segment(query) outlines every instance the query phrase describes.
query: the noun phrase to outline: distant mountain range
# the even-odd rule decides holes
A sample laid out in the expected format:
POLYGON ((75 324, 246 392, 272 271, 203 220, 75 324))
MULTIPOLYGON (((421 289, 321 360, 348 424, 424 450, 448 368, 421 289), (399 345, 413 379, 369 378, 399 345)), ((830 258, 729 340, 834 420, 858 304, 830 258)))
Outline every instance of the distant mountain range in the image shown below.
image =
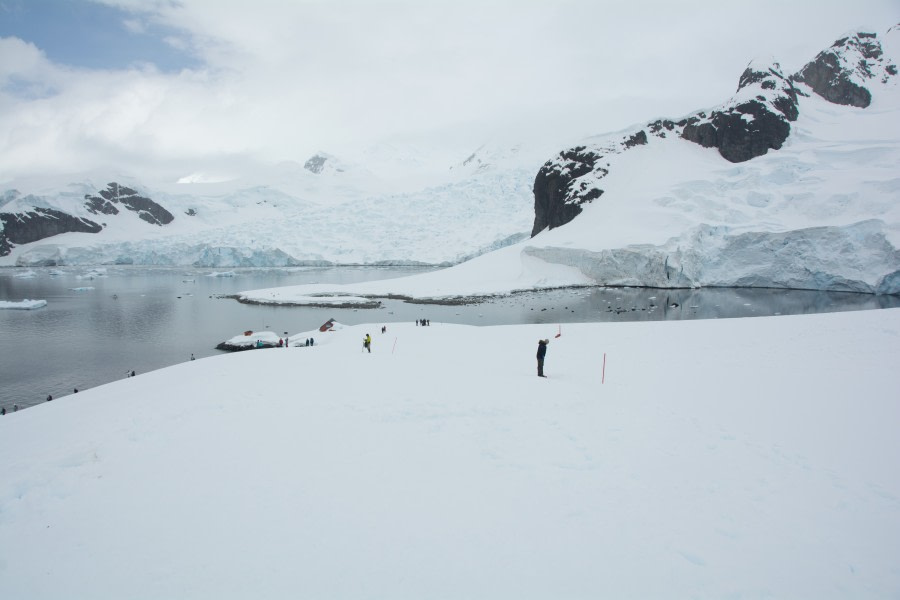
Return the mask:
POLYGON ((777 62, 752 62, 739 77, 735 95, 722 104, 678 118, 654 120, 624 132, 589 138, 553 154, 553 148, 486 144, 429 178, 417 179, 424 157, 416 149, 382 148, 368 155, 363 165, 321 151, 302 164, 280 164, 253 185, 200 171, 184 177, 178 185, 147 185, 128 179, 98 185, 89 181, 25 191, 9 190, 0 195, 0 265, 157 264, 219 267, 350 264, 456 264, 497 249, 518 244, 524 256, 571 268, 599 284, 663 286, 746 285, 900 293, 900 96, 896 53, 900 31, 895 27, 882 34, 859 31, 838 40, 794 74, 785 73, 777 62))

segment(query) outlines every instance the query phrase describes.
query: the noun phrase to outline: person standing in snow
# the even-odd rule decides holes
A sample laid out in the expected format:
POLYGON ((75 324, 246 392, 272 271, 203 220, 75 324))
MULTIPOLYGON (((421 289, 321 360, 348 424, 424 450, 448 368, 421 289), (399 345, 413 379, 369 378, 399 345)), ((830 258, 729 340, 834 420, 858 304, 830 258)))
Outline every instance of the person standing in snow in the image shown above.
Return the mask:
POLYGON ((371 338, 369 334, 367 333, 364 339, 364 346, 366 350, 370 353, 371 353, 371 338))
POLYGON ((549 341, 548 339, 544 339, 538 341, 537 358, 537 373, 539 377, 546 377, 543 372, 544 361, 549 341))

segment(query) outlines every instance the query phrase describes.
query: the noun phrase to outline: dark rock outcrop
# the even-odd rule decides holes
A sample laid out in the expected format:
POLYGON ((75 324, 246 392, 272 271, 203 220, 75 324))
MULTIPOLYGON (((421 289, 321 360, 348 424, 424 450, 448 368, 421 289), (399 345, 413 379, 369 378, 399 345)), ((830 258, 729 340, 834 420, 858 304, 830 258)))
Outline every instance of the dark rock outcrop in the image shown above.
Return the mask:
POLYGON ((304 169, 305 169, 315 174, 319 174, 323 171, 326 161, 327 161, 327 157, 320 154, 316 154, 307 160, 304 165, 304 169))
POLYGON ((865 108, 871 104, 872 95, 865 83, 872 80, 886 81, 897 73, 897 65, 885 60, 880 43, 874 33, 860 32, 854 35, 837 40, 832 47, 818 54, 815 59, 803 67, 800 72, 793 76, 794 80, 808 85, 814 92, 832 103, 865 108))
POLYGON ((2 227, 0 234, 0 256, 7 256, 14 246, 34 242, 49 237, 64 233, 73 232, 96 233, 102 230, 102 226, 90 220, 76 217, 54 209, 37 207, 30 211, 17 213, 0 213, 0 223, 2 227))
POLYGON ((173 221, 174 217, 169 211, 151 199, 140 195, 134 190, 113 182, 108 184, 107 189, 99 191, 97 196, 85 195, 85 206, 90 213, 97 214, 117 215, 119 211, 116 205, 120 204, 128 210, 136 212, 141 219, 151 224, 164 225, 173 221))
POLYGON ((748 67, 739 80, 738 93, 732 103, 720 110, 715 110, 707 117, 696 115, 684 122, 680 137, 708 148, 716 147, 723 158, 731 162, 743 162, 764 154, 771 149, 780 149, 790 133, 789 121, 795 121, 799 115, 796 92, 790 80, 783 75, 776 64, 767 69, 748 67))
MULTIPOLYGON (((2 226, 0 233, 0 256, 7 256, 15 246, 34 242, 63 233, 74 232, 99 233, 106 224, 99 224, 89 219, 74 216, 61 210, 36 206, 13 213, 0 213, 0 222, 2 226)), ((114 216, 119 214, 121 208, 137 213, 140 218, 148 223, 161 226, 173 221, 174 217, 169 211, 151 199, 142 196, 132 189, 113 182, 95 195, 85 195, 84 208, 92 214, 114 216)), ((16 199, 23 200, 17 191, 9 191, 3 197, 8 201, 16 199)), ((42 202, 40 198, 25 196, 24 201, 37 203, 42 202)))
MULTIPOLYGON (((551 229, 568 223, 583 211, 580 205, 600 197, 604 192, 587 182, 578 182, 578 178, 594 172, 596 164, 603 156, 590 150, 583 146, 579 146, 562 152, 554 159, 544 164, 537 175, 534 183, 535 211, 535 219, 532 231, 532 237, 547 227, 551 229)), ((599 172, 605 174, 603 168, 598 168, 599 172)))

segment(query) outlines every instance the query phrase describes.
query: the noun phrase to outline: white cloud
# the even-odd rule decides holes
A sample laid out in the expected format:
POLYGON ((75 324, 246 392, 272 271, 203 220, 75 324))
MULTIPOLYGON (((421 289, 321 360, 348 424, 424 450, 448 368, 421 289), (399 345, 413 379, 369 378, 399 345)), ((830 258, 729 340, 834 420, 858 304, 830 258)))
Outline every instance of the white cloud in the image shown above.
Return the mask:
POLYGON ((44 90, 33 95, 5 93, 0 118, 0 180, 21 170, 76 169, 128 163, 134 169, 213 160, 217 156, 301 161, 320 148, 339 152, 379 140, 425 138, 431 142, 475 147, 493 133, 522 138, 540 134, 565 136, 603 132, 659 116, 675 116, 722 101, 734 90, 742 68, 757 55, 776 55, 786 69, 797 69, 845 31, 872 20, 871 26, 886 30, 892 2, 819 2, 815 11, 770 0, 759 0, 751 8, 698 0, 682 2, 510 1, 337 1, 102 0, 135 15, 134 23, 153 23, 177 29, 184 37, 168 36, 169 45, 197 53, 204 67, 167 75, 148 67, 113 72, 60 69, 47 62, 38 49, 11 38, 0 40, 0 82, 28 81, 44 90))
POLYGON ((138 19, 124 19, 122 22, 124 27, 130 32, 137 34, 142 34, 146 32, 146 29, 143 23, 138 19))

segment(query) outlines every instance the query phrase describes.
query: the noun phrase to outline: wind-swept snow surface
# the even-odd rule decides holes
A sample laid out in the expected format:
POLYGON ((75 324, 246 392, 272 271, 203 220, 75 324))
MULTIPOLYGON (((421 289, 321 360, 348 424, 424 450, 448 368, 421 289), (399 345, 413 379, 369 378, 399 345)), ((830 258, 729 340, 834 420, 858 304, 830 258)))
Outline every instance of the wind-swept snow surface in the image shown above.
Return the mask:
POLYGON ((900 472, 898 468, 900 309, 805 316, 681 322, 565 325, 562 329, 541 325, 478 328, 452 325, 370 324, 316 335, 317 347, 258 350, 199 360, 102 386, 0 419, 0 597, 7 598, 590 598, 889 598, 900 594, 900 472), (535 352, 540 338, 551 338, 543 380, 536 377, 535 352), (373 335, 372 354, 362 352, 362 338, 373 335))

